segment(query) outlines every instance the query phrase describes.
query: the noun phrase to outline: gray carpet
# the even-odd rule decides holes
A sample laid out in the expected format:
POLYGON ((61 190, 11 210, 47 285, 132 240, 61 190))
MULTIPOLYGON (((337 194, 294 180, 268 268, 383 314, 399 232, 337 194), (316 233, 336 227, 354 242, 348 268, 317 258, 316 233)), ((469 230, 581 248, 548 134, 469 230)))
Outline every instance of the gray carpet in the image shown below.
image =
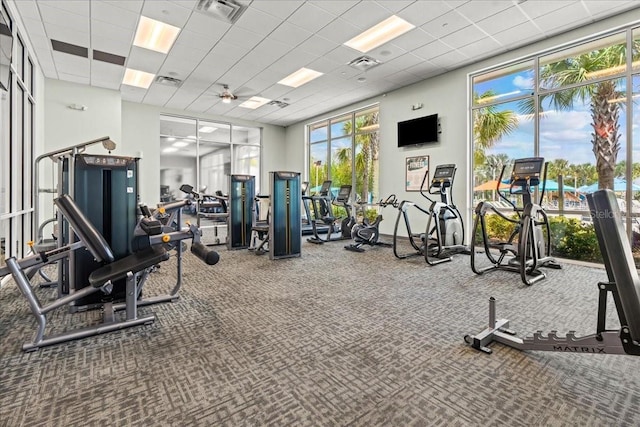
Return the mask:
MULTIPOLYGON (((389 248, 375 247, 362 254, 345 251, 339 241, 320 246, 304 243, 302 258, 273 261, 246 251, 221 252, 221 263, 210 268, 187 253, 185 260, 184 284, 179 302, 141 308, 141 313, 156 312, 156 323, 23 354, 19 346, 32 337, 35 322, 13 283, 0 290, 0 426, 143 425, 260 426, 551 425, 640 425, 640 359, 628 356, 601 356, 517 351, 495 343, 493 355, 480 354, 463 344, 463 335, 481 331, 487 322, 489 296, 498 298, 498 316, 511 319, 511 327, 522 334, 556 329, 563 334, 572 329, 581 334, 594 332, 596 321, 597 282, 606 278, 603 270, 567 264, 562 271, 550 270, 545 281, 526 288, 517 276, 504 271, 476 277, 470 270, 468 256, 459 256, 451 263, 428 268, 423 259, 396 260, 389 248)), ((145 289, 146 295, 166 292, 173 284, 171 260, 155 273, 145 289)), ((71 314, 59 309, 53 319, 55 329, 74 327, 97 318, 97 312, 71 314)), ((53 291, 38 291, 42 301, 53 291)))

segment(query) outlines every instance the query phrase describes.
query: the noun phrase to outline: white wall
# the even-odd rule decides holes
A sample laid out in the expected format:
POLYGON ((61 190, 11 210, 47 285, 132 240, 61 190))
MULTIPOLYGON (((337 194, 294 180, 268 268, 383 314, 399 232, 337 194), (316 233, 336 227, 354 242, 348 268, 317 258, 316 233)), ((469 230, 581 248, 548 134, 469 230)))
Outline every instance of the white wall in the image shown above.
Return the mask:
MULTIPOLYGON (((443 163, 455 163, 458 167, 453 198, 456 204, 465 217, 465 224, 469 230, 473 206, 471 206, 471 157, 469 129, 468 90, 468 75, 471 73, 604 31, 639 20, 639 16, 636 10, 530 45, 495 57, 400 89, 371 99, 320 115, 288 127, 286 131, 287 153, 287 168, 306 170, 305 137, 305 124, 359 108, 375 102, 380 102, 380 194, 382 198, 392 193, 397 195, 400 200, 408 199, 427 207, 419 193, 405 192, 405 158, 411 156, 430 155, 430 171, 434 170, 435 165, 443 163), (442 131, 439 144, 430 144, 415 148, 397 148, 397 121, 438 113, 442 131), (424 108, 412 112, 411 105, 422 102, 424 108)), ((385 219, 380 226, 382 234, 392 234, 396 213, 387 208, 384 213, 385 219)))
POLYGON ((44 88, 45 116, 44 124, 45 130, 45 150, 50 151, 106 136, 110 136, 116 143, 121 140, 121 97, 119 91, 99 88, 52 79, 46 79, 44 88), (80 111, 69 108, 71 104, 83 105, 88 108, 84 111, 80 111))

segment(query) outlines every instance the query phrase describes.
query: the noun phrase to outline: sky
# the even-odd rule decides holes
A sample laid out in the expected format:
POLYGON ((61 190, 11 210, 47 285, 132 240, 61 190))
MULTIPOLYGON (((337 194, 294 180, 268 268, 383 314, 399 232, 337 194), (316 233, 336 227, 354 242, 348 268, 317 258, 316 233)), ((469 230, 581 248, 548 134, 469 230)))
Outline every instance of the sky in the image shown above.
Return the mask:
MULTIPOLYGON (((540 120, 540 155, 549 161, 562 158, 568 160, 571 164, 596 163, 591 144, 592 122, 588 104, 581 104, 578 100, 572 111, 553 110, 548 103, 542 106, 545 111, 540 120)), ((493 148, 488 150, 486 154, 495 154, 504 153, 513 158, 533 156, 533 141, 534 123, 531 118, 520 114, 518 118, 519 125, 516 131, 509 135, 503 137, 493 148)), ((533 71, 529 70, 512 74, 477 84, 474 89, 478 94, 491 89, 505 100, 531 92, 533 84, 531 77, 533 71)), ((625 132, 626 120, 625 110, 621 110, 619 118, 621 147, 617 160, 620 161, 626 159, 626 136, 625 132)), ((640 163, 640 135, 634 135, 635 144, 634 157, 640 163)), ((517 100, 501 104, 501 109, 507 109, 518 112, 517 100)), ((634 123, 640 123, 640 105, 634 105, 633 118, 634 123)), ((636 75, 633 86, 638 87, 640 80, 636 75)))

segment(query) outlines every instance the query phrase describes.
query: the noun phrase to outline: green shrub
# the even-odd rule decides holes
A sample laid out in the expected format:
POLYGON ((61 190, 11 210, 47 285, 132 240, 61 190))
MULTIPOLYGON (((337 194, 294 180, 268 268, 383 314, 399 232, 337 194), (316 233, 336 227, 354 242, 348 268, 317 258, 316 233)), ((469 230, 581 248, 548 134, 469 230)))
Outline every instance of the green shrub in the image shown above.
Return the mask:
MULTIPOLYGON (((553 216, 549 218, 549 223, 551 234, 551 255, 560 257, 592 262, 603 262, 594 228, 592 223, 582 223, 579 219, 560 216, 553 216)), ((490 214, 485 216, 488 237, 493 240, 506 241, 514 229, 515 225, 494 214, 490 214)), ((481 241, 480 231, 478 230, 476 238, 477 243, 481 241)), ((517 218, 514 214, 511 218, 517 218)))

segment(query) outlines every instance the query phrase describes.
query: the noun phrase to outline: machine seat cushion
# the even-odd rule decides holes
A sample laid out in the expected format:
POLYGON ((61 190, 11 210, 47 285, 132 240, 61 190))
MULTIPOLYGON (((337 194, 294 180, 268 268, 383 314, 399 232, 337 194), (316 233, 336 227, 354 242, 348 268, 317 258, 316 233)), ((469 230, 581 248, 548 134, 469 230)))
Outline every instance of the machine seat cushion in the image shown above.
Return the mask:
POLYGON ((106 265, 92 272, 89 278, 89 283, 94 287, 99 288, 109 280, 114 281, 126 277, 128 272, 136 273, 168 259, 170 254, 160 245, 155 245, 145 249, 106 265))

